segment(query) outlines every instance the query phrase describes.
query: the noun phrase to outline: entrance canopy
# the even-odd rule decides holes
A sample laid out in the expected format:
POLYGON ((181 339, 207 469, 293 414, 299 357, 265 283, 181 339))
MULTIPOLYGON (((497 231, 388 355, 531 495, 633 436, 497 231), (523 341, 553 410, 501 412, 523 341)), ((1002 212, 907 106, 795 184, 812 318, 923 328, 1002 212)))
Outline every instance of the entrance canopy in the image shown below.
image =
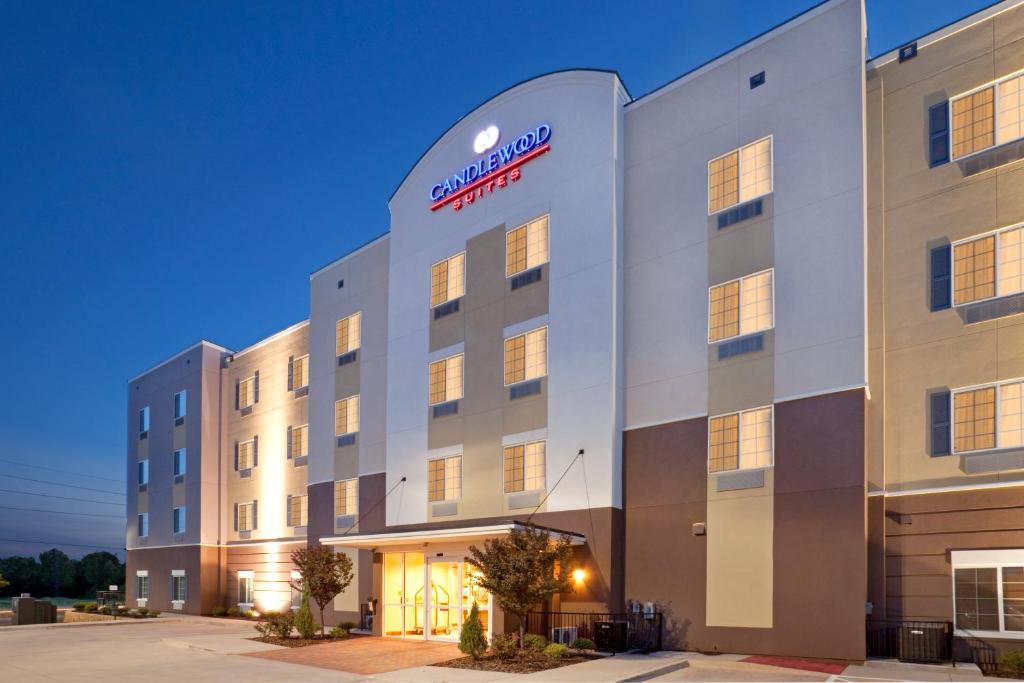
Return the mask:
MULTIPOLYGON (((428 543, 472 543, 506 535, 516 528, 526 528, 520 521, 500 524, 481 526, 451 527, 428 529, 411 529, 365 534, 355 534, 321 538, 320 542, 325 545, 364 549, 371 549, 406 546, 428 543)), ((585 545, 585 537, 579 534, 541 527, 536 527, 549 532, 553 537, 566 536, 573 546, 585 545)))

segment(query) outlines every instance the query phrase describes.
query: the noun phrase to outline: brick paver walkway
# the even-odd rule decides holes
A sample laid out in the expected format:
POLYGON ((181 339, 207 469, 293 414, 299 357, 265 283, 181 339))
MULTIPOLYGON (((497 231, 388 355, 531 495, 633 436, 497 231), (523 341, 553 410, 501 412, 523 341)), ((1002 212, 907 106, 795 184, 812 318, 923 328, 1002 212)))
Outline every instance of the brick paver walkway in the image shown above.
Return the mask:
POLYGON ((266 652, 253 653, 245 655, 284 662, 325 668, 360 674, 375 674, 413 667, 429 665, 463 656, 455 644, 426 641, 418 641, 366 636, 359 636, 348 640, 297 648, 288 648, 266 652))

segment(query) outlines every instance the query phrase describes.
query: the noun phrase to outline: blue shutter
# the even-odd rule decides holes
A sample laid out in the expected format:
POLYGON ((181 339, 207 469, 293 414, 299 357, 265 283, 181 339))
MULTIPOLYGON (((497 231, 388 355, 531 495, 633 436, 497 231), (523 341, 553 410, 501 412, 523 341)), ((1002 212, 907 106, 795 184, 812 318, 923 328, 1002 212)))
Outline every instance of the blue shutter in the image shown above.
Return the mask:
POLYGON ((294 373, 293 366, 294 356, 289 356, 288 363, 288 381, 287 385, 288 391, 292 391, 294 388, 294 373))
POLYGON ((288 495, 286 499, 286 526, 290 527, 293 526, 292 513, 292 496, 288 495))
POLYGON ((240 410, 240 381, 236 379, 235 390, 235 410, 240 410))
POLYGON ((252 448, 252 467, 258 467, 258 435, 253 437, 252 448))
POLYGON ((932 394, 930 398, 931 404, 931 454, 934 456, 947 455, 951 453, 950 411, 950 391, 943 391, 932 394))
POLYGON ((287 459, 293 459, 292 444, 292 428, 290 425, 287 429, 287 436, 286 449, 287 459))
POLYGON ((259 403, 259 371, 257 370, 254 374, 254 379, 253 386, 254 384, 253 395, 253 403, 259 403))
POLYGON ((933 167, 949 162, 949 125, 948 102, 944 101, 929 108, 929 156, 930 166, 933 167))
POLYGON ((237 532, 239 527, 238 522, 238 503, 234 503, 234 531, 237 532))
POLYGON ((239 472, 239 442, 235 440, 234 445, 234 470, 239 472))
POLYGON ((952 295, 951 260, 952 247, 948 244, 931 249, 931 310, 936 311, 950 308, 952 295))
POLYGON ((253 500, 252 505, 252 529, 254 530, 258 529, 258 501, 253 500))

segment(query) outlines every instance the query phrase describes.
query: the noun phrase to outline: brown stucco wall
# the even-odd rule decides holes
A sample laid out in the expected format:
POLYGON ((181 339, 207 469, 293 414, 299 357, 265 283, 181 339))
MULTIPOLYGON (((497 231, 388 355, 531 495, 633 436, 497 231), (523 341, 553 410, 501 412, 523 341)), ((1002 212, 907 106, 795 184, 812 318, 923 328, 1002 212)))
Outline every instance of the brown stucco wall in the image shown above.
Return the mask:
POLYGON ((134 607, 137 599, 135 577, 138 570, 149 571, 150 596, 147 603, 147 608, 170 612, 179 610, 172 610, 169 592, 171 571, 185 569, 188 582, 186 600, 181 612, 192 614, 209 613, 214 606, 221 603, 226 578, 223 569, 223 549, 215 546, 189 546, 128 550, 126 561, 126 600, 128 605, 134 607))

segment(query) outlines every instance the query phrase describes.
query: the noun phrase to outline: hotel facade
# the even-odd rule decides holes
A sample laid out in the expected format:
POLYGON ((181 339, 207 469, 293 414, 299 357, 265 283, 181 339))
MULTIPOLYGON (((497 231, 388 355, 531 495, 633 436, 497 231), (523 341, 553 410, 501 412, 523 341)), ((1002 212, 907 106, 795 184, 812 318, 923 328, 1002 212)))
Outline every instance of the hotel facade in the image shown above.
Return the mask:
POLYGON ((216 606, 275 611, 297 605, 291 550, 320 543, 352 557, 356 578, 329 610, 327 622, 361 621, 383 636, 455 640, 474 600, 490 633, 514 625, 473 582, 467 549, 529 521, 570 536, 580 572, 573 590, 540 607, 551 611, 616 613, 649 601, 664 615, 664 647, 859 660, 866 656, 866 625, 878 620, 954 622, 959 657, 1018 647, 1024 635, 1024 195, 1024 1, 1007 0, 886 54, 867 60, 865 11, 861 0, 829 0, 646 95, 635 99, 614 72, 570 69, 513 85, 464 116, 427 149, 390 198, 389 232, 310 275, 310 318, 238 352, 202 341, 128 381, 128 601, 133 605, 207 614, 216 606))

